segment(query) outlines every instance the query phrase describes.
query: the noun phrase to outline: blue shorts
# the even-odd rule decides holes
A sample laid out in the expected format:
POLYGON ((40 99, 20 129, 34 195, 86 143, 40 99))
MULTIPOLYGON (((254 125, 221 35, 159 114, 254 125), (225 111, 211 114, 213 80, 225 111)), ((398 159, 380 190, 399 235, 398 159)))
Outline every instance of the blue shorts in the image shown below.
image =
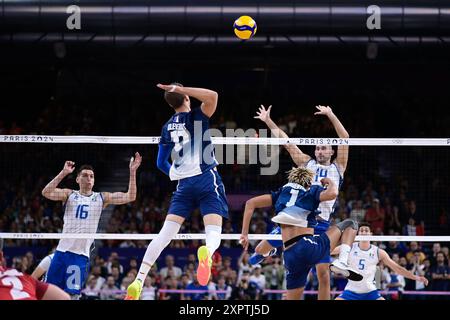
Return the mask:
POLYGON ((180 216, 186 219, 194 209, 199 207, 202 216, 209 214, 218 214, 225 218, 228 218, 228 207, 225 192, 225 188, 222 182, 222 180, 216 169, 214 168, 199 175, 179 180, 179 183, 176 190, 173 194, 170 206, 168 213, 180 216))
POLYGON ((284 263, 286 271, 286 284, 288 290, 302 288, 305 286, 310 269, 318 263, 324 256, 330 252, 330 241, 325 232, 321 235, 311 235, 303 237, 292 246, 284 251, 284 263))
MULTIPOLYGON (((325 221, 318 221, 318 223, 316 227, 314 229, 314 233, 315 235, 319 235, 323 234, 329 229, 330 223, 331 222, 325 221)), ((317 264, 327 263, 327 264, 331 263, 331 259, 330 252, 328 252, 317 264)))
MULTIPOLYGON (((329 229, 330 223, 325 221, 319 221, 317 226, 314 229, 314 234, 316 235, 320 235, 324 233, 329 229)), ((283 246, 283 242, 280 240, 268 240, 268 242, 272 247, 276 248, 281 247, 283 246)), ((318 264, 325 263, 331 263, 331 259, 330 254, 329 252, 324 258, 319 261, 318 264)), ((281 234, 281 227, 278 226, 278 227, 273 230, 270 234, 281 234)))
POLYGON ((338 297, 343 299, 346 300, 376 300, 382 297, 380 296, 378 289, 367 293, 356 293, 348 290, 344 290, 343 293, 338 296, 338 297))
POLYGON ((66 292, 73 295, 80 295, 85 283, 89 270, 89 258, 83 255, 76 254, 71 252, 64 252, 56 251, 50 265, 47 275, 46 282, 57 286, 66 292))

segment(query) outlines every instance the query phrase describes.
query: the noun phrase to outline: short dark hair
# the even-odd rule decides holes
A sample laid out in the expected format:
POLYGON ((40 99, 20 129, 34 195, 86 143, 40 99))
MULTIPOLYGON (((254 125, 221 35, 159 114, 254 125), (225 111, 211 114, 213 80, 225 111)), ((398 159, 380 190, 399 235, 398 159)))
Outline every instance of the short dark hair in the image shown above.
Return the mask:
MULTIPOLYGON (((183 105, 185 99, 185 95, 178 93, 165 91, 164 96, 165 101, 174 109, 177 109, 183 105)), ((179 86, 179 87, 183 87, 183 85, 179 83, 175 82, 174 82, 170 84, 172 85, 179 86)))
POLYGON ((371 227, 370 223, 369 223, 365 221, 359 223, 359 228, 364 227, 368 227, 371 231, 371 227))
POLYGON ((89 170, 94 171, 94 170, 93 166, 86 164, 84 165, 83 165, 79 168, 77 172, 77 176, 79 176, 83 170, 89 170))

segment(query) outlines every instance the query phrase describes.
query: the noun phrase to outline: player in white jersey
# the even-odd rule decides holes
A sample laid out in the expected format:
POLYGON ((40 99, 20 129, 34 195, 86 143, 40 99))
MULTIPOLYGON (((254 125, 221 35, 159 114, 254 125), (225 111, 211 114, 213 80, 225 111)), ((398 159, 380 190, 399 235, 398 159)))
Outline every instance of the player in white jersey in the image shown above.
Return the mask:
MULTIPOLYGON (((376 268, 380 261, 385 265, 398 274, 410 279, 423 282, 427 286, 428 280, 424 277, 415 275, 411 272, 402 267, 393 261, 385 251, 370 243, 370 241, 361 241, 354 243, 350 252, 349 259, 350 267, 357 271, 363 276, 363 280, 358 282, 349 280, 342 294, 340 294, 335 300, 384 300, 376 288, 375 281, 376 268)), ((358 235, 363 236, 368 236, 372 235, 369 223, 361 223, 359 227, 358 235)), ((332 255, 337 255, 341 252, 339 246, 333 250, 332 255)))
MULTIPOLYGON (((130 176, 128 192, 93 192, 95 178, 92 166, 86 165, 81 166, 77 174, 76 181, 79 186, 80 190, 62 189, 56 188, 64 178, 75 170, 75 163, 71 161, 66 161, 63 170, 43 189, 42 194, 45 198, 55 201, 63 201, 65 210, 64 217, 63 233, 96 233, 102 210, 111 204, 115 206, 135 201, 137 192, 136 181, 136 172, 142 161, 141 155, 137 152, 130 162, 130 176)), ((93 239, 61 239, 59 242, 47 273, 47 282, 57 285, 76 299, 80 296, 82 288, 89 270, 89 260, 91 247, 94 241, 93 239)))
MULTIPOLYGON (((335 153, 331 145, 317 145, 315 151, 315 159, 304 153, 295 145, 289 144, 284 146, 297 166, 301 167, 305 167, 316 173, 313 181, 313 185, 320 185, 321 179, 326 178, 330 179, 340 188, 347 165, 349 150, 349 145, 339 145, 337 149, 337 155, 333 162, 332 158, 335 153)), ((330 300, 330 256, 326 255, 316 266, 317 274, 319 282, 319 289, 318 300, 330 300)), ((322 202, 319 207, 319 214, 317 218, 317 224, 314 229, 314 234, 319 235, 326 232, 330 225, 330 217, 333 212, 336 200, 322 202)), ((258 244, 250 260, 253 263, 258 263, 268 255, 272 255, 276 252, 276 248, 282 246, 282 241, 264 241, 258 244)), ((330 107, 316 106, 318 110, 314 115, 323 115, 327 116, 340 138, 349 138, 349 134, 330 107)), ((265 123, 270 128, 273 135, 278 138, 288 138, 288 135, 277 126, 270 117, 271 105, 267 110, 262 105, 255 118, 259 119, 265 123)), ((277 227, 271 234, 279 234, 280 230, 277 227)), ((344 246, 346 250, 350 252, 350 247, 344 246)))

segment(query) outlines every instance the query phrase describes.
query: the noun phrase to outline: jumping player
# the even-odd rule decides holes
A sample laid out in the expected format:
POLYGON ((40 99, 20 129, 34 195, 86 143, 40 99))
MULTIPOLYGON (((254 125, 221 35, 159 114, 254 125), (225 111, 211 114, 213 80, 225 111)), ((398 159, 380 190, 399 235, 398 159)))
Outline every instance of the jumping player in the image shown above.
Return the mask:
MULTIPOLYGON (((115 206, 135 201, 137 192, 136 181, 136 172, 142 161, 140 154, 136 152, 135 157, 131 159, 129 166, 130 170, 129 188, 127 193, 119 192, 93 192, 95 179, 93 167, 89 165, 84 165, 80 167, 77 174, 76 181, 79 186, 80 190, 62 189, 56 187, 64 178, 75 170, 75 163, 71 161, 66 161, 63 170, 43 189, 42 194, 45 198, 55 201, 62 201, 65 207, 63 233, 96 233, 102 210, 111 204, 115 206)), ((46 281, 59 287, 71 295, 73 299, 79 299, 88 272, 91 247, 94 241, 93 239, 61 239, 59 242, 47 273, 46 281)))
MULTIPOLYGON (((295 145, 289 144, 285 147, 296 165, 305 167, 313 171, 315 174, 313 181, 313 185, 320 185, 321 178, 330 178, 340 188, 347 165, 349 150, 349 146, 345 145, 339 145, 337 149, 337 158, 332 162, 331 160, 335 152, 330 145, 317 145, 315 151, 315 159, 304 153, 295 145)), ((328 253, 316 266, 319 283, 319 289, 318 300, 330 300, 330 275, 329 271, 330 261, 330 257, 328 253)), ((330 219, 336 203, 336 199, 321 202, 319 206, 319 214, 317 217, 318 224, 314 229, 314 233, 319 235, 327 231, 330 225, 330 219)), ((265 257, 276 253, 276 248, 282 246, 282 242, 274 240, 270 241, 265 240, 260 242, 250 260, 252 264, 260 263, 265 257)), ((349 134, 330 107, 316 106, 318 110, 314 115, 323 115, 327 116, 340 138, 348 138, 349 134)), ((266 110, 262 105, 255 118, 259 119, 265 123, 270 128, 273 135, 279 138, 288 138, 288 135, 277 126, 270 117, 271 106, 266 110)), ((280 234, 280 229, 276 228, 270 234, 280 234)))
MULTIPOLYGON (((380 261, 398 274, 403 276, 409 279, 422 282, 428 286, 428 280, 424 277, 415 275, 399 265, 391 259, 385 250, 381 249, 367 241, 361 241, 353 243, 349 258, 350 267, 358 271, 363 277, 362 281, 357 282, 349 280, 342 294, 340 294, 335 300, 385 300, 378 291, 375 285, 375 279, 376 267, 380 261)), ((363 236, 368 236, 372 235, 369 223, 361 223, 359 227, 358 235, 363 236)), ((332 255, 340 254, 340 247, 338 246, 333 250, 332 255)))
POLYGON ((210 278, 212 262, 211 257, 220 246, 222 229, 222 218, 228 218, 228 209, 224 186, 216 168, 218 163, 215 158, 214 151, 209 132, 209 119, 214 113, 217 106, 218 94, 208 89, 185 87, 177 83, 169 85, 158 84, 159 88, 165 90, 164 99, 174 109, 175 113, 164 126, 162 130, 157 162, 158 168, 173 180, 178 180, 178 186, 172 197, 170 207, 164 224, 158 235, 149 245, 145 254, 136 279, 127 289, 127 300, 139 300, 144 281, 151 267, 164 249, 176 235, 179 231, 181 226, 195 208, 199 207, 204 221, 206 237, 206 246, 201 246, 197 253, 199 261, 197 272, 197 279, 201 286, 206 286, 210 278), (202 102, 201 106, 191 110, 190 96, 202 102), (172 153, 172 164, 168 161, 172 153))
MULTIPOLYGON (((348 219, 333 226, 320 235, 313 235, 314 227, 317 223, 316 218, 320 202, 334 200, 337 196, 339 190, 331 178, 321 178, 321 184, 327 188, 313 184, 314 173, 306 168, 297 167, 289 171, 288 183, 281 188, 277 192, 253 198, 247 201, 245 209, 242 231, 240 241, 244 248, 248 248, 248 234, 251 217, 255 209, 274 205, 276 214, 272 221, 278 223, 281 227, 281 232, 284 250, 284 262, 286 270, 287 300, 296 300, 301 299, 309 270, 340 243, 349 247, 353 243, 358 229, 355 221, 348 219)), ((348 266, 348 251, 342 250, 338 259, 334 261, 330 268, 334 272, 340 274, 349 279, 356 281, 362 280, 362 276, 348 266)))

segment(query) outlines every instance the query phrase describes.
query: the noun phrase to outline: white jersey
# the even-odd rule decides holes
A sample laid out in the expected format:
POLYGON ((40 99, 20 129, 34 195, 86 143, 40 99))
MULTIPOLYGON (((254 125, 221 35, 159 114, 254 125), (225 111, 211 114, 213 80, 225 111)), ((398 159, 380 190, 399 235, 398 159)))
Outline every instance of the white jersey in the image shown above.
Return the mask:
MULTIPOLYGON (((306 168, 314 172, 315 174, 313 181, 313 185, 321 185, 321 178, 328 178, 332 180, 336 185, 340 189, 343 179, 335 163, 328 166, 322 165, 318 163, 313 158, 306 163, 306 168)), ((337 200, 322 201, 317 209, 320 211, 319 217, 326 221, 330 221, 330 217, 333 212, 335 204, 337 200)))
POLYGON ((357 271, 363 276, 363 280, 359 281, 353 281, 349 280, 344 290, 346 290, 361 294, 362 293, 368 293, 372 291, 377 290, 375 279, 377 268, 379 261, 379 248, 372 244, 368 250, 363 250, 359 247, 358 243, 353 243, 352 248, 349 255, 349 264, 353 269, 357 271))
MULTIPOLYGON (((79 191, 73 191, 68 198, 65 207, 63 233, 96 233, 103 207, 103 198, 101 193, 92 192, 92 195, 88 196, 81 195, 79 191)), ((61 239, 56 250, 62 252, 66 252, 66 251, 89 257, 91 245, 95 241, 92 239, 61 239)))

